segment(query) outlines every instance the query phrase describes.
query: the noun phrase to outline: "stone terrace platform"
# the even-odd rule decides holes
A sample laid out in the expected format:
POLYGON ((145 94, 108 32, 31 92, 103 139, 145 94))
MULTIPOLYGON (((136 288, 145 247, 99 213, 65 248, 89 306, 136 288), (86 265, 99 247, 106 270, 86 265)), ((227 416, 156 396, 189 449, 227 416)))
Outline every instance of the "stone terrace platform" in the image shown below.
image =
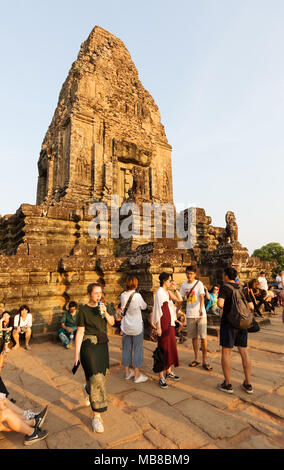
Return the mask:
MULTIPOLYGON (((123 379, 123 370, 121 366, 121 337, 115 336, 110 337, 111 376, 108 384, 109 408, 104 416, 105 434, 99 435, 91 431, 90 409, 84 406, 82 387, 84 375, 81 367, 74 377, 71 373, 74 352, 52 343, 34 344, 30 353, 23 349, 8 354, 7 365, 3 370, 3 378, 10 392, 10 397, 15 398, 18 405, 24 408, 39 410, 48 403, 49 411, 44 427, 49 430, 49 438, 34 445, 31 449, 87 449, 174 449, 178 448, 195 449, 284 449, 284 367, 283 326, 280 312, 271 318, 271 325, 263 326, 260 332, 249 336, 250 355, 252 359, 252 382, 255 394, 249 396, 240 387, 243 380, 240 357, 236 349, 232 354, 232 382, 234 389, 234 395, 227 395, 217 390, 216 386, 221 380, 220 350, 217 337, 209 336, 209 361, 213 368, 213 372, 207 372, 199 367, 194 369, 187 367, 193 356, 191 344, 187 342, 178 347, 181 365, 178 371, 181 381, 171 385, 165 390, 159 389, 157 376, 152 371, 152 353, 156 344, 145 341, 145 365, 143 371, 150 377, 148 382, 136 385, 123 379)), ((0 433, 0 449, 23 449, 23 436, 12 433, 0 433)))

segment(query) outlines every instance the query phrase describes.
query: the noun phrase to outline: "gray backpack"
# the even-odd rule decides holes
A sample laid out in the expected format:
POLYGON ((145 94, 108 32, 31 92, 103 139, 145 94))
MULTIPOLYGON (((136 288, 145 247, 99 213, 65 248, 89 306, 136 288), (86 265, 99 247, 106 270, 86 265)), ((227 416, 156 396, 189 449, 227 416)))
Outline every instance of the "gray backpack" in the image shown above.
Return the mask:
POLYGON ((234 287, 231 283, 226 283, 225 286, 229 287, 232 291, 232 304, 231 309, 228 313, 227 318, 228 321, 234 328, 243 330, 247 329, 251 326, 253 317, 253 313, 250 309, 246 298, 242 288, 238 287, 234 287))

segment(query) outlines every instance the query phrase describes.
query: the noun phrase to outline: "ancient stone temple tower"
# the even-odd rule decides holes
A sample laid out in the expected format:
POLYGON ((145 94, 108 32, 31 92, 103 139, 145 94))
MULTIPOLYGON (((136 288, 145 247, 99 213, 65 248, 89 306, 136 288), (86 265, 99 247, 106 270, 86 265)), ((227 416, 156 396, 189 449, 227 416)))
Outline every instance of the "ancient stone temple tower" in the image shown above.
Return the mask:
POLYGON ((159 110, 153 99, 140 82, 137 70, 128 51, 122 41, 100 27, 96 26, 88 38, 82 45, 77 59, 73 64, 60 93, 58 104, 42 145, 38 166, 39 173, 37 195, 37 204, 59 202, 66 206, 82 206, 82 203, 101 200, 108 201, 112 194, 119 195, 120 203, 127 198, 131 189, 135 190, 137 198, 143 201, 173 202, 172 185, 171 152, 160 117, 159 110))
POLYGON ((255 277, 261 268, 271 272, 271 263, 262 264, 259 259, 249 258, 248 252, 238 241, 236 221, 233 213, 227 212, 226 229, 213 226, 204 209, 194 208, 186 223, 195 240, 190 247, 179 249, 176 233, 172 238, 154 237, 152 231, 147 240, 133 237, 128 240, 121 237, 91 238, 89 230, 93 217, 90 207, 95 202, 104 202, 108 213, 112 212, 110 205, 113 196, 117 196, 119 206, 126 200, 134 201, 139 213, 143 202, 173 205, 171 153, 158 108, 150 94, 143 87, 129 53, 121 40, 99 27, 95 27, 88 38, 82 45, 77 59, 73 64, 61 90, 57 107, 43 142, 38 163, 37 205, 22 204, 15 214, 0 217, 0 310, 14 311, 22 304, 28 304, 33 314, 33 335, 57 331, 62 312, 69 300, 86 303, 88 283, 101 280, 107 300, 118 305, 120 293, 124 290, 126 274, 133 273, 139 278, 139 289, 151 309, 154 293, 159 285, 158 276, 163 270, 173 273, 175 281, 180 284, 185 278, 185 266, 195 263, 198 267, 200 276, 208 285, 221 279, 223 267, 239 263, 241 280, 255 277))

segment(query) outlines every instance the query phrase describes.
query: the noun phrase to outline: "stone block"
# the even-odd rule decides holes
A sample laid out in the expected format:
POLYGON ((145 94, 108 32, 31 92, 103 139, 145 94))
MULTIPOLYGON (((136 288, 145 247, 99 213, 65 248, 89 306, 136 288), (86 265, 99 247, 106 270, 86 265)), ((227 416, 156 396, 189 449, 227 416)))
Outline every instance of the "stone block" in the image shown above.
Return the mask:
POLYGON ((164 392, 161 396, 161 390, 157 382, 153 382, 152 380, 148 380, 148 381, 143 383, 137 384, 132 383, 137 391, 143 392, 157 398, 162 398, 167 404, 172 405, 178 403, 188 398, 189 394, 180 389, 175 386, 169 384, 169 387, 162 392, 164 392))
POLYGON ((10 287, 5 289, 4 296, 5 296, 5 300, 9 302, 15 300, 19 301, 19 299, 22 299, 23 295, 22 289, 21 286, 16 287, 18 288, 14 288, 10 287))
POLYGON ((258 399, 254 401, 254 404, 259 407, 266 410, 271 413, 280 418, 284 419, 284 402, 283 397, 279 394, 267 394, 258 399))
POLYGON ((39 295, 39 291, 40 287, 34 285, 28 284, 23 286, 22 293, 23 298, 27 298, 28 299, 36 297, 39 295))
POLYGON ((238 418, 234 417, 233 413, 226 413, 217 409, 209 404, 208 404, 203 401, 195 399, 190 399, 174 406, 182 413, 182 414, 190 419, 190 421, 200 428, 214 439, 221 439, 233 437, 242 431, 246 429, 249 425, 238 418))
POLYGON ((48 284, 49 280, 49 274, 47 273, 43 273, 38 272, 34 273, 30 273, 30 284, 42 284, 40 285, 48 284))
POLYGON ((133 381, 129 380, 125 380, 123 376, 119 377, 119 376, 115 374, 111 374, 108 381, 107 388, 109 394, 114 395, 119 394, 123 392, 128 392, 132 390, 134 391, 135 389, 133 381))
POLYGON ((101 449, 101 445, 97 442, 95 434, 89 431, 83 426, 75 426, 74 428, 72 427, 68 428, 56 433, 51 432, 47 438, 47 444, 49 449, 101 449))
POLYGON ((123 411, 118 407, 117 407, 109 403, 108 410, 104 415, 103 418, 105 430, 104 434, 98 435, 97 433, 96 438, 102 448, 111 448, 116 447, 121 444, 127 443, 142 437, 142 432, 137 423, 133 420, 131 416, 123 411))
POLYGON ((177 445, 172 442, 167 438, 163 435, 160 434, 160 433, 153 429, 150 430, 144 433, 144 435, 153 445, 155 449, 177 449, 177 445))
POLYGON ((10 274, 6 273, 8 274, 1 273, 0 276, 0 287, 8 287, 10 284, 10 274))
POLYGON ((177 410, 172 408, 161 400, 159 403, 152 404, 151 406, 140 408, 140 411, 154 428, 172 442, 179 448, 190 449, 200 448, 208 443, 208 438, 202 431, 192 424, 177 410))
POLYGON ((245 441, 238 446, 242 449, 278 449, 280 448, 267 438, 265 436, 259 435, 257 436, 253 436, 247 441, 245 441))
POLYGON ((158 400, 158 398, 143 392, 137 391, 129 393, 124 397, 124 401, 125 401, 127 405, 137 408, 147 406, 153 403, 158 400))
POLYGON ((28 284, 29 280, 29 274, 27 273, 22 273, 16 274, 18 273, 13 273, 11 276, 10 285, 13 286, 19 286, 19 285, 23 286, 24 284, 28 284))
POLYGON ((139 439, 121 444, 117 445, 119 446, 112 447, 112 450, 119 450, 117 449, 123 450, 138 449, 136 450, 143 449, 155 449, 154 445, 147 439, 139 438, 139 439))

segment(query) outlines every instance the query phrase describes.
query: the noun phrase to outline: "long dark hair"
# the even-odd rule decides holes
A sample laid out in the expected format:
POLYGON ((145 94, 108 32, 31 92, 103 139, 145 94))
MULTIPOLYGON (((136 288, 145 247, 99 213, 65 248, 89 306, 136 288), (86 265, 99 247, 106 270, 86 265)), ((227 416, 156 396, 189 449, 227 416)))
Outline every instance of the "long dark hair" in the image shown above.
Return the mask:
POLYGON ((219 289, 219 286, 217 285, 213 285, 209 291, 209 293, 213 293, 214 289, 215 288, 219 289))
POLYGON ((170 278, 171 278, 171 274, 164 272, 163 272, 159 275, 160 285, 162 288, 164 283, 165 282, 170 278))
POLYGON ((29 309, 28 305, 21 305, 19 309, 19 311, 20 317, 23 310, 27 310, 29 314, 30 312, 30 307, 29 309))

